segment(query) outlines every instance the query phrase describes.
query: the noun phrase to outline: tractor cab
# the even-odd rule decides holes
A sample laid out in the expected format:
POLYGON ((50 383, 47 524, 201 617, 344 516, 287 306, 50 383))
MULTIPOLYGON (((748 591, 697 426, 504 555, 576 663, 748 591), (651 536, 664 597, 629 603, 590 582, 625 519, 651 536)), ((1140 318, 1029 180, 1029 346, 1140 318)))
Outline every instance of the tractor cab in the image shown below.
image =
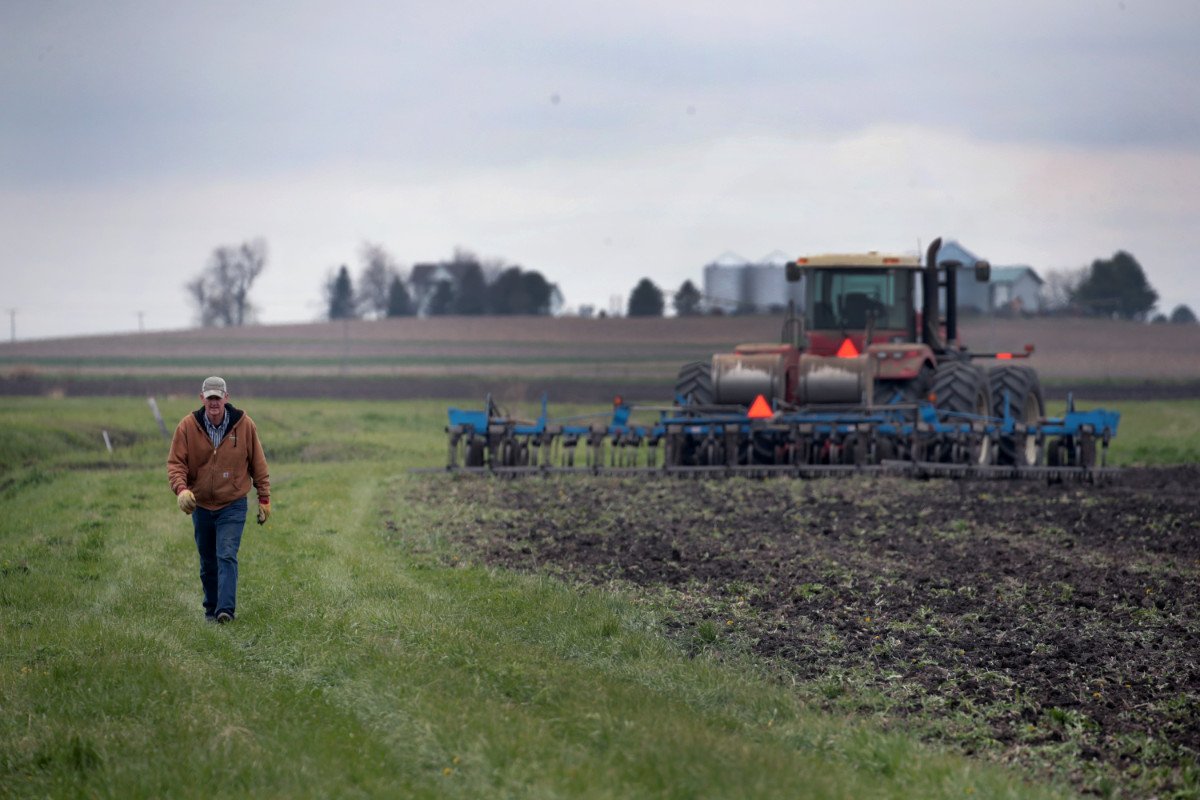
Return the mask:
MULTIPOLYGON (((790 306, 779 343, 738 345, 732 354, 714 354, 710 365, 702 365, 703 378, 679 381, 682 396, 696 396, 693 382, 706 385, 701 395, 719 404, 750 404, 758 395, 795 405, 840 404, 909 401, 925 396, 942 362, 971 358, 957 341, 956 280, 960 262, 937 262, 941 242, 938 238, 930 246, 923 266, 919 256, 882 254, 877 252, 806 256, 785 265, 788 282, 805 281, 803 315, 790 306), (945 293, 945 316, 939 313, 939 295, 945 293)), ((982 260, 975 265, 976 280, 986 280, 991 267, 982 260)))
MULTIPOLYGON (((808 330, 807 351, 814 355, 834 355, 852 349, 860 353, 875 345, 923 344, 940 358, 949 351, 959 350, 957 325, 957 273, 962 264, 956 261, 936 261, 942 240, 936 239, 930 246, 923 266, 917 255, 890 255, 877 253, 807 256, 786 264, 786 277, 789 282, 805 280, 804 323, 808 330)), ((974 279, 984 283, 990 279, 990 264, 980 260, 973 265, 974 279)))
POLYGON ((808 352, 815 355, 835 355, 848 339, 858 353, 873 343, 916 342, 918 329, 913 290, 922 268, 918 257, 869 254, 829 255, 800 258, 788 265, 789 280, 805 279, 804 315, 807 322, 808 352))

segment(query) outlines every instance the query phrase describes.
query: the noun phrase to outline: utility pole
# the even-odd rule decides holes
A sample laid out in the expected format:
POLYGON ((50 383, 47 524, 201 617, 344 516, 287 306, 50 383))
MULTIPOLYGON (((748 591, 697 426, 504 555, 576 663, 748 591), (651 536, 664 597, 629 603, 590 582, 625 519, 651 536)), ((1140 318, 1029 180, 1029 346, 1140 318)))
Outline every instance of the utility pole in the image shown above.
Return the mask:
POLYGON ((144 311, 137 311, 138 323, 138 329, 140 333, 144 331, 144 311))
POLYGON ((10 316, 10 332, 11 342, 15 343, 16 339, 16 329, 15 320, 17 309, 15 308, 8 309, 10 316))
POLYGON ((350 340, 349 336, 350 320, 347 316, 342 320, 343 324, 343 355, 341 368, 341 372, 344 376, 347 373, 350 350, 350 340))

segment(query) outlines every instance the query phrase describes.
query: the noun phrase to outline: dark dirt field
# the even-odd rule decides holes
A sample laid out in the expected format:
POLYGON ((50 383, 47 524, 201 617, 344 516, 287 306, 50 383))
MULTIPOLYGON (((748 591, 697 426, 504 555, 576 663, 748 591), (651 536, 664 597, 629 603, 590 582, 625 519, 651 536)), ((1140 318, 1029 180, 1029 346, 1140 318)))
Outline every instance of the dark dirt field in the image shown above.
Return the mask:
POLYGON ((1125 797, 1200 797, 1200 498, 1200 466, 1126 470, 1103 486, 881 479, 722 481, 569 477, 525 480, 431 479, 418 483, 422 501, 461 503, 473 525, 440 532, 480 561, 521 570, 548 571, 567 580, 593 584, 617 583, 670 606, 669 632, 692 652, 748 651, 758 656, 809 700, 833 711, 867 714, 936 742, 1067 780, 1082 792, 1125 797))

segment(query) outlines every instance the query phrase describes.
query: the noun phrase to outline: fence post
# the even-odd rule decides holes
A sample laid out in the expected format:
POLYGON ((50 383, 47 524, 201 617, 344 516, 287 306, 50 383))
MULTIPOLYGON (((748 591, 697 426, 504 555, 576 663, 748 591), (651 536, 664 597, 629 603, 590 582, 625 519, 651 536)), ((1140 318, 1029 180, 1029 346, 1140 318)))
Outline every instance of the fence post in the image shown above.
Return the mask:
POLYGON ((152 395, 148 399, 148 403, 162 434, 163 438, 169 438, 170 435, 168 431, 155 399, 152 395))

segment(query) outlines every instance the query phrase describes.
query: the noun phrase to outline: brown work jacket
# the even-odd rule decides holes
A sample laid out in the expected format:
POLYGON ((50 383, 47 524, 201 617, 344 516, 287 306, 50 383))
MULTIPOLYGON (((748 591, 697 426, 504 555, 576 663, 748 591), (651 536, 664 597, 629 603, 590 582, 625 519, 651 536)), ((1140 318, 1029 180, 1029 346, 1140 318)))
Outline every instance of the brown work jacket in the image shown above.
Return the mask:
POLYGON ((204 423, 202 408, 186 416, 179 422, 172 439, 167 464, 168 480, 175 495, 188 488, 193 492, 198 506, 210 510, 217 510, 247 495, 253 482, 260 503, 268 503, 270 494, 268 467, 255 424, 246 413, 227 404, 230 421, 226 434, 217 448, 213 447, 204 423))

